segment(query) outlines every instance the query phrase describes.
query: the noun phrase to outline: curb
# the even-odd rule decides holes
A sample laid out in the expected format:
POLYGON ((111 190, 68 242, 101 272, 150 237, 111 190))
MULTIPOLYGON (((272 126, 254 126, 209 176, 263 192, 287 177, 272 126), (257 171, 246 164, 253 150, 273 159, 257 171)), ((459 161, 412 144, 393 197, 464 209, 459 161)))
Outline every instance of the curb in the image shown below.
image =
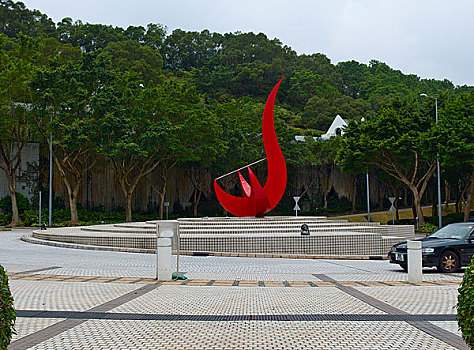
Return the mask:
MULTIPOLYGON (((180 251, 180 255, 199 256, 239 257, 260 258, 274 258, 297 259, 324 259, 347 260, 387 260, 387 257, 378 255, 373 256, 371 255, 313 255, 301 254, 261 253, 243 253, 221 252, 193 251, 180 251)), ((64 248, 90 250, 103 251, 125 252, 132 253, 142 253, 155 254, 156 250, 151 249, 129 248, 117 247, 99 246, 85 245, 73 243, 68 243, 52 241, 42 240, 34 238, 30 235, 23 235, 20 239, 28 243, 44 245, 64 248)), ((175 250, 172 254, 176 254, 175 250)))

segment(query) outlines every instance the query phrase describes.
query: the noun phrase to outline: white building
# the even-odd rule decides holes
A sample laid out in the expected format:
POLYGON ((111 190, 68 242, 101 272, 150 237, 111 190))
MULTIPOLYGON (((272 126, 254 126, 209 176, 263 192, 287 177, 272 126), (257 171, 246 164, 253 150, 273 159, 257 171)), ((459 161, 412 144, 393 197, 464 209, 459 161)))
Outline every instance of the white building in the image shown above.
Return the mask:
POLYGON ((348 122, 345 118, 344 120, 340 115, 337 115, 333 121, 327 132, 320 137, 325 140, 335 136, 341 135, 344 133, 343 129, 348 126, 348 122))
MULTIPOLYGON (((331 125, 328 130, 325 134, 321 135, 322 140, 326 140, 332 137, 344 134, 344 129, 348 124, 348 120, 344 119, 339 115, 337 115, 334 119, 331 125)), ((305 137, 297 135, 295 138, 296 141, 305 141, 305 137)), ((315 142, 317 138, 318 137, 314 137, 315 142)))

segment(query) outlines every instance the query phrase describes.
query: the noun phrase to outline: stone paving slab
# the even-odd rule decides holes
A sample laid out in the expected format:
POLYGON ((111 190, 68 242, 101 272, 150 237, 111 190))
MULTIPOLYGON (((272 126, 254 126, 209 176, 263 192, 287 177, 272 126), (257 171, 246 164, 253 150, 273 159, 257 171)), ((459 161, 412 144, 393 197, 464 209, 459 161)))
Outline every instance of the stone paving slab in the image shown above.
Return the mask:
POLYGON ((14 305, 16 309, 47 310, 75 310, 77 311, 86 310, 131 291, 138 289, 141 286, 134 284, 122 284, 90 283, 86 282, 82 283, 72 282, 38 281, 18 280, 12 279, 10 282, 10 287, 14 300, 14 305))
POLYGON ((252 283, 249 282, 238 288, 232 287, 199 287, 163 285, 159 288, 114 309, 110 312, 169 314, 176 315, 245 315, 249 314, 264 315, 295 314, 299 315, 306 314, 338 314, 343 313, 366 314, 379 314, 383 312, 360 301, 333 287, 319 288, 292 288, 278 287, 268 288, 244 287, 252 283))
POLYGON ((38 332, 38 331, 64 320, 65 319, 59 318, 40 318, 20 317, 16 318, 15 326, 16 334, 13 334, 12 341, 14 341, 30 334, 38 332))
POLYGON ((455 314, 450 308, 454 305, 462 273, 440 275, 436 270, 424 269, 423 282, 419 284, 408 284, 406 274, 397 266, 384 261, 362 260, 329 260, 209 257, 186 256, 180 258, 180 268, 191 280, 165 282, 161 286, 154 280, 156 256, 149 254, 136 254, 100 251, 82 251, 29 244, 19 240, 20 232, 5 232, 0 238, 0 264, 6 266, 19 315, 18 322, 19 334, 10 348, 15 350, 34 349, 231 349, 428 349, 466 349, 454 320, 455 314))
POLYGON ((457 289, 450 285, 440 286, 424 286, 411 286, 391 288, 379 287, 354 287, 358 290, 366 294, 404 311, 411 314, 456 314, 456 306, 458 293, 457 289))
POLYGON ((75 349, 239 349, 411 349, 426 349, 449 350, 455 349, 447 344, 418 330, 404 322, 275 322, 246 321, 228 322, 207 322, 131 321, 117 321, 89 320, 32 348, 36 350, 75 349))

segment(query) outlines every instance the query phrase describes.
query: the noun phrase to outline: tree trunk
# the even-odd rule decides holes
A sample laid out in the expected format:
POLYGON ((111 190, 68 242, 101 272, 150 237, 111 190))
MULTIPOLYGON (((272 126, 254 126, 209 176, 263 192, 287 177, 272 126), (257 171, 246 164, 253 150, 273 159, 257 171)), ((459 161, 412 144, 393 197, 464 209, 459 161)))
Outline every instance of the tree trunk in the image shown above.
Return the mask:
MULTIPOLYGON (((82 178, 74 184, 74 188, 70 194, 68 194, 70 211, 70 224, 71 226, 80 224, 79 223, 78 213, 77 206, 77 201, 82 182, 82 178)), ((69 189, 71 188, 67 187, 69 191, 69 189)))
POLYGON ((466 204, 464 207, 464 222, 468 222, 469 220, 471 207, 471 203, 474 196, 474 165, 473 163, 472 168, 470 188, 469 195, 468 193, 466 204))
POLYGON ((132 222, 132 192, 131 194, 130 192, 125 195, 125 212, 126 216, 125 221, 128 222, 132 222))
POLYGON ((202 193, 203 192, 199 190, 195 190, 194 195, 194 203, 193 214, 195 218, 198 216, 198 207, 199 203, 202 193), (198 196, 197 194, 196 196, 196 192, 199 192, 198 196))
POLYGON ((353 176, 352 187, 353 185, 351 193, 352 199, 352 212, 355 212, 356 210, 356 206, 357 188, 357 177, 355 176, 353 176))
POLYGON ((445 181, 445 190, 446 196, 445 209, 447 213, 449 213, 449 209, 450 193, 450 186, 448 181, 445 181))
POLYGON ((16 198, 16 185, 15 178, 14 174, 9 174, 7 175, 8 181, 8 185, 11 199, 12 213, 12 217, 11 221, 8 226, 11 227, 15 226, 21 223, 21 217, 20 219, 16 198))
POLYGON ((416 208, 414 202, 414 200, 411 207, 412 210, 413 220, 415 220, 416 223, 417 213, 416 208))
POLYGON ((166 193, 166 178, 165 176, 161 191, 158 191, 158 193, 160 197, 159 216, 160 221, 161 220, 163 219, 164 211, 164 205, 166 193))
POLYGON ((413 193, 414 197, 414 205, 418 219, 419 225, 424 225, 425 223, 421 206, 421 197, 418 193, 414 191, 413 193))

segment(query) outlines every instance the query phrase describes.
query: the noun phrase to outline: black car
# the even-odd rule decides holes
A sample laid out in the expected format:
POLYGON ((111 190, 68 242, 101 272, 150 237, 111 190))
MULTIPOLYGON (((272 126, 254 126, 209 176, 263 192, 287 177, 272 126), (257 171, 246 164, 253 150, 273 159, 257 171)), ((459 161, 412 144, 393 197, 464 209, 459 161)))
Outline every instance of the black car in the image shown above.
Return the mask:
MULTIPOLYGON (((458 270, 463 266, 468 266, 474 253, 474 223, 469 222, 467 223, 457 223, 448 225, 429 235, 422 239, 422 267, 432 267, 436 266, 440 272, 454 272, 458 270)), ((407 243, 403 242, 393 246, 389 254, 390 263, 398 264, 407 272, 407 243)))

